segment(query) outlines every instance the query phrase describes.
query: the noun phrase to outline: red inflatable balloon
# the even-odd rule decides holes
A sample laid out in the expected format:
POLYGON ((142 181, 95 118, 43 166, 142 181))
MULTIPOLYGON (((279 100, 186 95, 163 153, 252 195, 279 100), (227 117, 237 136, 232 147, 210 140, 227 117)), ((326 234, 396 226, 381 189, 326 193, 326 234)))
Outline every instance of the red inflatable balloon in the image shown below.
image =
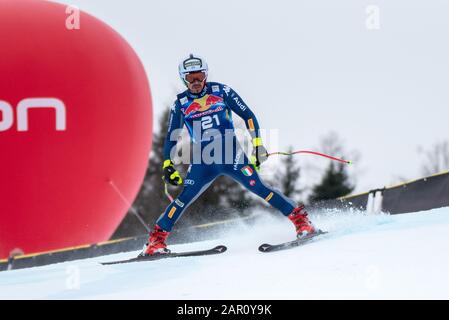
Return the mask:
POLYGON ((144 176, 151 147, 152 127, 152 107, 149 85, 143 66, 134 51, 119 34, 98 19, 60 4, 45 1, 1 0, 0 5, 0 249, 0 258, 4 258, 15 248, 31 253, 103 241, 110 237, 124 217, 128 209, 127 201, 133 202, 144 176))

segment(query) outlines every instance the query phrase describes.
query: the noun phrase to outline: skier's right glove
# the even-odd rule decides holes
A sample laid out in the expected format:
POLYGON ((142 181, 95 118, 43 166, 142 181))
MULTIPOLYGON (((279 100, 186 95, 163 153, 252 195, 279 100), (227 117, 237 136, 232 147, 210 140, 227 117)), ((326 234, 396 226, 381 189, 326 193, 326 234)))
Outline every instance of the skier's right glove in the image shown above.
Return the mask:
POLYGON ((175 186, 180 186, 183 182, 182 178, 179 172, 174 168, 174 163, 170 160, 165 160, 163 164, 163 170, 164 174, 163 177, 166 182, 171 184, 175 186))

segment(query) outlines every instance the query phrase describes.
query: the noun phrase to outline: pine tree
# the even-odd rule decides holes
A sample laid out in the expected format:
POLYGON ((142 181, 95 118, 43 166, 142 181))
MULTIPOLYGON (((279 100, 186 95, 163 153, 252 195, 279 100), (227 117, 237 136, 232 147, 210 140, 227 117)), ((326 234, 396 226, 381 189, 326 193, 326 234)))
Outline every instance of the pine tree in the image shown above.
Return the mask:
POLYGON ((349 179, 343 164, 339 164, 331 163, 327 169, 320 183, 314 187, 312 193, 309 197, 309 201, 313 202, 338 198, 349 194, 353 191, 355 187, 350 184, 349 179))

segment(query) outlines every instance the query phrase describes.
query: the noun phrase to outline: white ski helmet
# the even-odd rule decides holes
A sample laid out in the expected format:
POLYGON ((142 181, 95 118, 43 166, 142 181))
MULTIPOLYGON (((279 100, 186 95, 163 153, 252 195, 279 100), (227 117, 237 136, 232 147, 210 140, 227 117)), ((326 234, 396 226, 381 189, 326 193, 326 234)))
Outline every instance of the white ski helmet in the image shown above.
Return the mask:
POLYGON ((208 72, 208 66, 205 60, 201 57, 197 55, 191 54, 187 57, 188 58, 183 59, 178 68, 180 77, 186 86, 188 84, 185 76, 189 73, 202 71, 206 74, 206 78, 207 78, 208 72))

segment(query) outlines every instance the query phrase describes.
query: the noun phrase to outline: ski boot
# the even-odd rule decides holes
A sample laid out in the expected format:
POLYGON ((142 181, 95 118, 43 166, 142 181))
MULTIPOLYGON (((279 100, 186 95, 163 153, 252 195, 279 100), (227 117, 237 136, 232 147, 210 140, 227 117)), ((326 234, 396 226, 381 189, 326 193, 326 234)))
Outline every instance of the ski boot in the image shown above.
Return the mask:
POLYGON ((314 234, 318 231, 313 225, 308 218, 307 219, 308 214, 305 209, 304 205, 300 205, 292 211, 293 212, 288 215, 288 217, 292 222, 295 226, 298 240, 299 239, 307 238, 310 236, 314 234))
POLYGON ((153 230, 149 236, 148 242, 144 245, 143 250, 140 256, 146 256, 158 254, 167 254, 171 252, 167 247, 165 242, 169 234, 170 233, 163 230, 156 224, 153 230))

